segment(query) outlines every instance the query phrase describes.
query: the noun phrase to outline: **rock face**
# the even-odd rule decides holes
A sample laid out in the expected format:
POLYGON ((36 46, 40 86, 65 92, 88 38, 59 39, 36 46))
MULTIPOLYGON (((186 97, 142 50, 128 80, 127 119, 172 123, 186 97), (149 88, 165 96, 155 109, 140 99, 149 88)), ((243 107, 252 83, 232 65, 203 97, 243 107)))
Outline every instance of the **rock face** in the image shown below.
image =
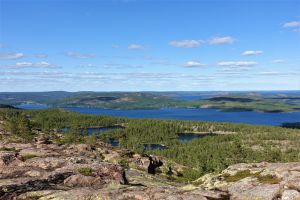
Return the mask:
POLYGON ((208 189, 216 189, 226 191, 230 197, 230 199, 241 200, 250 200, 254 199, 261 200, 286 199, 299 199, 300 195, 299 191, 300 187, 300 163, 273 163, 261 162, 263 163, 241 164, 232 165, 228 168, 218 175, 207 175, 199 179, 205 182, 201 185, 208 189))
MULTIPOLYGON (((103 199, 126 200, 222 200, 230 199, 237 200, 271 200, 275 199, 290 200, 300 200, 300 163, 266 163, 240 164, 232 165, 218 175, 207 174, 195 182, 202 184, 193 185, 175 182, 169 179, 167 172, 161 173, 148 173, 151 163, 158 167, 162 164, 168 169, 168 161, 163 158, 147 155, 143 156, 120 149, 116 149, 106 144, 100 142, 92 146, 86 144, 72 145, 59 145, 37 140, 37 142, 24 144, 18 143, 0 143, 0 200, 13 200, 17 199, 32 200, 62 199, 77 200, 92 200, 103 199)), ((176 171, 182 166, 176 165, 171 175, 176 175, 176 171)))
POLYGON ((112 183, 119 184, 125 184, 127 181, 124 170, 121 166, 105 162, 92 155, 99 153, 84 145, 79 145, 78 149, 74 150, 73 147, 53 145, 23 144, 0 144, 0 174, 0 199, 15 199, 20 195, 28 192, 46 190, 54 190, 79 187, 91 187, 95 189, 103 188, 112 183), (82 156, 83 153, 89 155, 97 159, 93 159, 88 156, 82 156))

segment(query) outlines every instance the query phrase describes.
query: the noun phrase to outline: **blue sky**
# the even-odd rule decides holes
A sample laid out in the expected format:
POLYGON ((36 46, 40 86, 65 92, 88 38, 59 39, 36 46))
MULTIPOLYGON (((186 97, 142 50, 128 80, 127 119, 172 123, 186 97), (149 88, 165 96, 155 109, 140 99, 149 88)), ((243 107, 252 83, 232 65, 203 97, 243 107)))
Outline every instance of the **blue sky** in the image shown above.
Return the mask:
POLYGON ((269 0, 261 1, 218 1, 128 1, 114 0, 109 1, 83 0, 0 0, 0 91, 48 91, 55 90, 78 91, 186 91, 229 90, 300 90, 300 1, 273 1, 269 0))

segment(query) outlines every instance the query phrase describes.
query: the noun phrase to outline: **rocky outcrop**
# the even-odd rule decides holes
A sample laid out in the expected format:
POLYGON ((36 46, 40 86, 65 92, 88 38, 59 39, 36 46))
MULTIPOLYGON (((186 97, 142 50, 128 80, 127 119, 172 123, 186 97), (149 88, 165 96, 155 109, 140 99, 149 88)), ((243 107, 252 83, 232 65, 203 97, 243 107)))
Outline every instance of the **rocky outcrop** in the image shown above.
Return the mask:
POLYGON ((36 200, 58 199, 83 200, 111 199, 122 200, 199 200, 223 200, 227 199, 242 200, 266 200, 270 199, 295 200, 300 199, 300 163, 269 163, 237 164, 229 167, 218 175, 208 174, 196 180, 194 185, 176 182, 169 176, 176 176, 184 166, 173 163, 161 157, 146 155, 140 155, 130 151, 114 148, 104 143, 99 142, 93 146, 85 144, 71 145, 59 145, 47 140, 38 140, 34 143, 0 143, 0 200, 7 200, 13 199, 36 200), (148 173, 150 164, 160 168, 160 173, 148 173), (171 169, 172 174, 170 175, 170 165, 171 169))
POLYGON ((25 144, 11 143, 9 144, 0 144, 0 199, 14 199, 25 193, 44 190, 63 190, 80 187, 91 187, 95 189, 103 188, 112 183, 119 184, 126 184, 127 182, 124 169, 121 166, 113 164, 97 159, 97 155, 99 152, 91 150, 93 149, 87 145, 80 145, 76 146, 77 150, 72 149, 75 147, 53 145, 25 144), (96 156, 83 156, 82 153, 96 156))
POLYGON ((288 199, 299 199, 300 183, 300 163, 273 163, 261 162, 263 163, 241 164, 232 165, 228 168, 218 175, 207 175, 199 179, 203 182, 202 186, 208 189, 215 189, 227 192, 231 199, 240 200, 250 200, 255 199, 259 200, 288 199))

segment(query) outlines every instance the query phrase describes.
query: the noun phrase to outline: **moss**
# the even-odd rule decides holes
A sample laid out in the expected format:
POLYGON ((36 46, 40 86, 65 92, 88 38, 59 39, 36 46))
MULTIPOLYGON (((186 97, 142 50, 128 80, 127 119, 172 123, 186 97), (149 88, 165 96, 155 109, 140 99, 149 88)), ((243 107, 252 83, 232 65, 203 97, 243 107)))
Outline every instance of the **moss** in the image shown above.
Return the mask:
POLYGON ((92 176, 93 172, 93 169, 89 167, 79 167, 81 168, 77 168, 77 172, 83 175, 88 176, 92 176))
POLYGON ((15 147, 10 148, 6 147, 2 147, 1 146, 0 151, 11 151, 16 152, 17 150, 16 151, 15 147))
POLYGON ((261 175, 260 172, 255 173, 251 173, 251 171, 249 170, 242 170, 244 171, 240 171, 233 175, 226 174, 223 176, 225 181, 228 182, 234 182, 238 181, 247 177, 253 177, 257 178, 257 179, 260 183, 267 184, 277 184, 282 180, 273 175, 261 175))
POLYGON ((250 170, 241 170, 243 171, 239 171, 235 174, 234 175, 224 174, 224 176, 223 176, 225 181, 228 182, 234 182, 238 181, 247 177, 251 177, 253 175, 250 170))
POLYGON ((39 156, 36 155, 34 154, 26 154, 22 156, 23 160, 25 161, 39 156))
POLYGON ((256 176, 259 182, 265 184, 277 184, 282 181, 280 180, 282 179, 280 179, 277 177, 273 175, 264 175, 264 176, 260 174, 257 174, 256 176))
POLYGON ((203 184, 205 182, 202 180, 197 180, 191 183, 195 186, 199 186, 203 184))

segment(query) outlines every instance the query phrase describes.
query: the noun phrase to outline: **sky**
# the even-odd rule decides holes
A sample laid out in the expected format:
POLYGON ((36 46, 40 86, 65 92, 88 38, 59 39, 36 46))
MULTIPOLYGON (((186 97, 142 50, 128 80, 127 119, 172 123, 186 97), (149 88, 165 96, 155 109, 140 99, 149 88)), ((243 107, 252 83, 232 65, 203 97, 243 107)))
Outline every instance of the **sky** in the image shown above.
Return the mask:
POLYGON ((187 91, 300 90, 300 0, 237 0, 233 1, 219 0, 208 1, 196 0, 170 1, 104 0, 0 0, 0 92, 28 91, 187 91))

